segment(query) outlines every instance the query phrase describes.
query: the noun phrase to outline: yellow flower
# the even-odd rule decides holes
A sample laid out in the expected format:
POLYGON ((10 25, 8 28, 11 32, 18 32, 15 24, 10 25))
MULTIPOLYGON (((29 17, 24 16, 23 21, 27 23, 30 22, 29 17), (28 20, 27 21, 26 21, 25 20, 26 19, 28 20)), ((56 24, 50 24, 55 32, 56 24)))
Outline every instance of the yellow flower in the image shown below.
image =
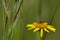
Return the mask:
POLYGON ((40 30, 40 37, 43 37, 43 31, 46 30, 44 31, 49 32, 49 30, 53 31, 54 33, 56 30, 53 26, 49 25, 48 24, 44 22, 45 23, 39 23, 27 24, 27 27, 29 27, 28 30, 34 29, 33 32, 35 32, 39 30, 40 30))

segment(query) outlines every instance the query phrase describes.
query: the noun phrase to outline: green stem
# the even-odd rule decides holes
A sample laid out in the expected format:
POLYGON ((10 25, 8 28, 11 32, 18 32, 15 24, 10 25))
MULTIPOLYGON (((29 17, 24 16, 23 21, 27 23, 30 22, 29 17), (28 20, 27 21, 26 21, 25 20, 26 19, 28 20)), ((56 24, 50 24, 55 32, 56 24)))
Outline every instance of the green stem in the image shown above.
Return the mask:
POLYGON ((60 4, 60 2, 59 2, 56 7, 53 15, 51 19, 50 24, 51 24, 55 16, 57 10, 60 4))
POLYGON ((22 0, 17 11, 13 21, 15 21, 16 18, 22 5, 23 4, 23 0, 22 0))

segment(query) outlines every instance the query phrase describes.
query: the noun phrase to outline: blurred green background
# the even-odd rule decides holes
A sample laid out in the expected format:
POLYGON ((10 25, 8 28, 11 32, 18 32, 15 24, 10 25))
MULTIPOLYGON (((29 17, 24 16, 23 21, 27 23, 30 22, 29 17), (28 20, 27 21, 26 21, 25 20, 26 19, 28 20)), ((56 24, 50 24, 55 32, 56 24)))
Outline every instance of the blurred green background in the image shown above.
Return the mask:
POLYGON ((0 0, 0 40, 60 40, 60 0, 23 0, 24 1, 21 0, 0 0), (40 38, 38 30, 36 33, 33 33, 33 30, 29 31, 27 29, 26 25, 30 23, 36 22, 40 22, 38 21, 46 21, 47 23, 52 25, 57 29, 55 33, 51 32, 49 33, 45 33, 44 31, 44 35, 43 39, 40 38), (21 1, 22 1, 22 5, 21 6, 21 1))

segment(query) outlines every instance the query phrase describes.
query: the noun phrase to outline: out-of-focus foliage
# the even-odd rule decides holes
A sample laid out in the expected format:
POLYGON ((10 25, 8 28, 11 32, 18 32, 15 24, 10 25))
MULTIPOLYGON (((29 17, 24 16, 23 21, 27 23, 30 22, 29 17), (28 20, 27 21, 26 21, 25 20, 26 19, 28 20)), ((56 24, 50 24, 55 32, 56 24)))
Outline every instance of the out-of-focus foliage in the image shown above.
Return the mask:
POLYGON ((60 0, 23 0, 23 2, 21 6, 20 5, 22 0, 0 0, 0 40, 41 40, 40 35, 39 37, 39 32, 38 31, 35 33, 32 32, 32 30, 30 31, 27 30, 26 24, 36 22, 38 22, 42 20, 43 21, 45 21, 52 25, 57 29, 56 32, 56 33, 51 32, 49 33, 45 33, 44 31, 44 36, 42 40, 60 40, 60 34, 59 36, 60 32, 59 29, 60 31, 60 26, 59 28, 60 24, 60 17, 59 19, 60 15, 60 0), (19 8, 20 7, 22 8, 19 8))

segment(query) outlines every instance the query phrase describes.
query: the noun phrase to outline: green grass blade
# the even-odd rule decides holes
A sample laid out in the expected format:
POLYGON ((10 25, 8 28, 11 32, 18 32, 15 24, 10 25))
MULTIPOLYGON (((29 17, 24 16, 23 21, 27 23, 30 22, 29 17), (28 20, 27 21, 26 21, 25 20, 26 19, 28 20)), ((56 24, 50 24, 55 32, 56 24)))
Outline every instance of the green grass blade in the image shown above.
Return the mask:
POLYGON ((0 40, 4 40, 6 38, 5 35, 5 17, 6 19, 5 15, 5 11, 4 6, 2 0, 0 0, 0 40))

